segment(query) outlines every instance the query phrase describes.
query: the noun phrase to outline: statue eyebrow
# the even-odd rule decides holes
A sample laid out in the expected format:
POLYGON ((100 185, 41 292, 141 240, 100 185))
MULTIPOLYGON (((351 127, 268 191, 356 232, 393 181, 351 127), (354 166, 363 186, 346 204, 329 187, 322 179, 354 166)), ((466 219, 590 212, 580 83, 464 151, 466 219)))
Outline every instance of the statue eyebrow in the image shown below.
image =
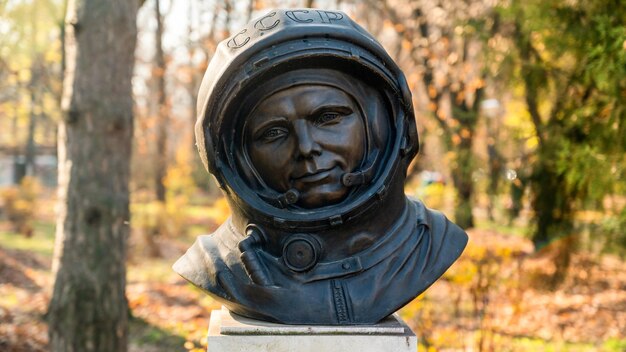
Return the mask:
POLYGON ((327 103, 329 104, 322 105, 314 109, 309 115, 310 116, 315 117, 322 113, 331 111, 338 112, 344 114, 350 114, 354 112, 354 110, 347 104, 331 103, 327 103))
POLYGON ((277 123, 283 123, 288 121, 288 119, 284 117, 280 116, 272 116, 262 122, 258 125, 254 126, 252 130, 252 134, 254 138, 257 138, 259 133, 260 133, 268 127, 269 127, 277 123))

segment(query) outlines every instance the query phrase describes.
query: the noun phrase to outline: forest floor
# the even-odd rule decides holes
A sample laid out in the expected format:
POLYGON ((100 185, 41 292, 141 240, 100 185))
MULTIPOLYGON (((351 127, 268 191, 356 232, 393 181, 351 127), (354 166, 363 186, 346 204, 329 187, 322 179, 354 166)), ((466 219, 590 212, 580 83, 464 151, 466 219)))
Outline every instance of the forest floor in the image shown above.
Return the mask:
MULTIPOLYGON (((463 256, 444 277, 400 312, 420 338, 420 351, 626 351, 626 262, 614 256, 592 254, 582 250, 574 254, 564 280, 558 285, 549 287, 550 277, 556 269, 550 249, 533 254, 531 243, 522 237, 484 226, 470 231, 470 243, 463 256)), ((130 351, 205 351, 210 310, 220 308, 212 299, 187 283, 171 270, 171 265, 193 242, 193 236, 160 236, 155 239, 160 258, 149 257, 140 235, 132 234, 130 244, 127 278, 127 295, 132 314, 130 326, 130 351)), ((12 233, 8 224, 0 221, 0 351, 47 351, 47 338, 45 314, 52 287, 51 267, 54 237, 54 224, 49 219, 37 221, 32 238, 12 233)), ((209 229, 215 225, 208 223, 200 228, 209 229)))

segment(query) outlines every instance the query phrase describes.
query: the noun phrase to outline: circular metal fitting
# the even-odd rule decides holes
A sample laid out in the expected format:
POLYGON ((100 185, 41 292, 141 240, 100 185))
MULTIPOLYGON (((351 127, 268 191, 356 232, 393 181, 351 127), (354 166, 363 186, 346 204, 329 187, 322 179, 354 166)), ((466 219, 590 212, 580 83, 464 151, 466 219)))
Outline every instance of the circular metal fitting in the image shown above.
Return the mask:
POLYGON ((283 259, 286 266, 292 270, 298 272, 306 271, 314 267, 318 262, 321 252, 321 246, 318 240, 313 236, 305 234, 294 234, 288 238, 283 247, 283 259))

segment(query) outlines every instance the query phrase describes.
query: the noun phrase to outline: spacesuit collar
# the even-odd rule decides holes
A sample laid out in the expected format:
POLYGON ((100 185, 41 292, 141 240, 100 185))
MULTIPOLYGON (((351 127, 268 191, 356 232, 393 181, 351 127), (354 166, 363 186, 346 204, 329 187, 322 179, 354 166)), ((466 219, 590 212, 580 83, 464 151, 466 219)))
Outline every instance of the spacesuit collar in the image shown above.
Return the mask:
POLYGON ((429 227, 426 214, 426 210, 421 203, 412 202, 406 199, 406 206, 398 219, 389 229, 385 230, 387 234, 368 248, 354 255, 338 260, 317 263, 311 270, 304 272, 296 272, 291 270, 283 264, 282 258, 276 257, 265 251, 258 252, 266 265, 275 267, 287 276, 304 283, 345 276, 367 270, 390 256, 404 246, 413 236, 417 236, 417 242, 428 241, 423 232, 429 227), (396 240, 402 237, 401 241, 396 240))

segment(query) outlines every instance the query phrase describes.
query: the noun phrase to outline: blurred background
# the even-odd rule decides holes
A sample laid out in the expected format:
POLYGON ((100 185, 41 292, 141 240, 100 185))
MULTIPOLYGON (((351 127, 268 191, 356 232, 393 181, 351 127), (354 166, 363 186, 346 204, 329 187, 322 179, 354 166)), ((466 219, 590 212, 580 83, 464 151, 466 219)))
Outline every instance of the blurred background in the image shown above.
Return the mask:
MULTIPOLYGON (((303 1, 237 0, 144 0, 137 17, 138 35, 133 82, 135 113, 130 192, 131 212, 126 293, 130 309, 130 351, 204 351, 210 310, 220 305, 173 273, 170 266, 200 234, 210 233, 229 216, 229 209, 197 155, 192 135, 198 86, 217 45, 249 20, 274 7, 314 7, 342 10, 378 38, 405 73, 412 91, 422 147, 407 177, 406 192, 445 214, 468 231, 471 242, 460 260, 433 287, 399 312, 418 335, 420 351, 626 351, 626 6, 619 0, 314 0, 303 1)), ((46 312, 51 297, 57 177, 57 127, 63 115, 61 108, 65 0, 0 0, 0 351, 48 351, 46 312)))

